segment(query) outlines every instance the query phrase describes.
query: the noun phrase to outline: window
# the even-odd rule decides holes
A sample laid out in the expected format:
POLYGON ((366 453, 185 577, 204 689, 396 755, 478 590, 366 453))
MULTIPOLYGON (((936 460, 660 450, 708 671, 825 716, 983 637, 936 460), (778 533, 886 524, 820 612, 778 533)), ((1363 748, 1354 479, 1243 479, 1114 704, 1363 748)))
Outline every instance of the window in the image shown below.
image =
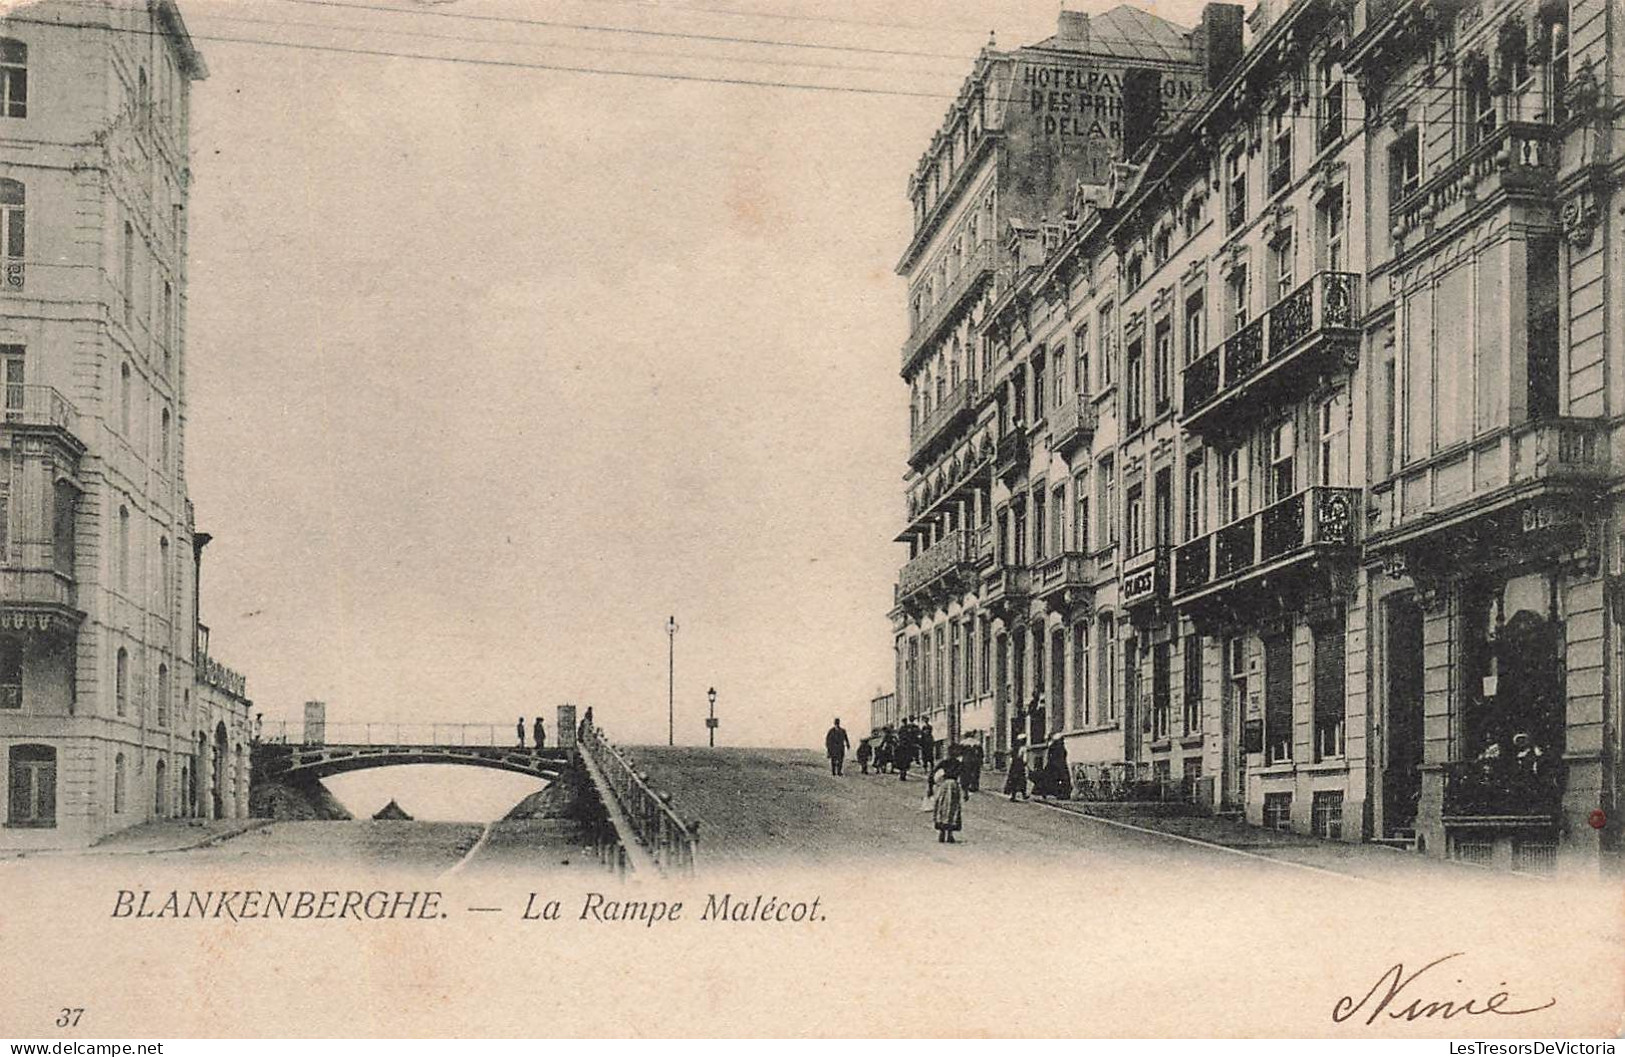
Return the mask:
POLYGON ((1014 564, 1020 568, 1028 565, 1028 552, 1027 497, 1018 495, 1013 502, 1013 526, 1014 564))
POLYGON ((1271 793, 1264 796, 1263 811, 1263 824, 1265 828, 1282 831, 1291 831, 1291 803, 1292 797, 1290 793, 1271 793))
POLYGON ((1245 223, 1247 216, 1247 179, 1245 150, 1238 148, 1229 155, 1226 162, 1226 204, 1227 230, 1233 232, 1245 223))
POLYGON ((1286 188, 1292 177, 1292 139, 1293 115, 1283 106, 1271 115, 1270 167, 1268 193, 1272 197, 1286 188))
POLYGON ((1464 119, 1468 147, 1475 145, 1493 134, 1497 125, 1496 102, 1491 90, 1487 62, 1477 55, 1467 57, 1462 64, 1464 119))
POLYGON ((1319 268, 1329 271, 1341 271, 1345 268, 1344 231, 1345 226, 1344 211, 1345 203, 1343 187, 1339 186, 1332 189, 1316 204, 1316 222, 1319 268))
POLYGON ((1345 751, 1345 662, 1344 622, 1340 619, 1336 623, 1316 628, 1314 636, 1314 729, 1315 759, 1320 760, 1342 758, 1345 751))
POLYGON ((1153 696, 1151 714, 1151 732, 1153 740, 1164 740, 1170 736, 1171 695, 1171 648, 1169 643, 1156 643, 1152 648, 1153 686, 1153 696))
POLYGON ((1088 323, 1079 327, 1075 333, 1075 369, 1074 373, 1075 389, 1078 394, 1088 394, 1092 388, 1089 368, 1088 323))
POLYGON ((1249 514, 1248 461, 1245 443, 1241 443, 1223 453, 1221 457, 1220 523, 1227 526, 1249 514))
POLYGON ((1318 466, 1318 483, 1323 486, 1343 487, 1348 484, 1347 397, 1346 391, 1341 390, 1320 402, 1317 411, 1319 425, 1318 466))
POLYGON ((1044 419, 1047 402, 1047 394, 1045 386, 1046 377, 1045 373, 1046 365, 1044 350, 1040 347, 1033 352, 1032 362, 1033 408, 1035 421, 1040 421, 1044 419))
POLYGON ((1266 504, 1278 502, 1295 494, 1296 488, 1295 465, 1295 431, 1291 419, 1286 419, 1274 426, 1269 433, 1269 456, 1270 470, 1267 482, 1266 504))
POLYGON ((168 472, 170 457, 170 441, 171 413, 167 407, 161 411, 160 422, 160 443, 159 464, 161 471, 168 472))
POLYGON ((1035 487, 1032 493, 1032 527, 1033 537, 1032 541, 1033 559, 1035 563, 1044 561, 1046 557, 1046 514, 1047 510, 1046 493, 1042 487, 1035 487))
POLYGON ((158 668, 157 677, 157 726, 168 726, 170 693, 171 694, 169 669, 166 665, 161 663, 158 668))
POLYGON ((1332 62, 1322 63, 1320 74, 1321 86, 1318 145, 1323 149, 1340 140, 1343 135, 1344 107, 1344 83, 1340 65, 1332 62))
POLYGON ((1074 477, 1073 487, 1074 497, 1073 544, 1075 550, 1087 553, 1091 548, 1089 525, 1088 475, 1085 470, 1074 477))
POLYGON ((159 336, 161 352, 166 375, 169 369, 172 344, 174 340, 174 321, 173 288, 170 282, 165 280, 162 285, 161 315, 159 336))
POLYGON ((1051 357, 1052 397, 1052 405, 1058 408, 1065 402, 1067 377, 1065 353, 1064 345, 1058 344, 1055 348, 1051 357))
MULTIPOLYGON (((78 492, 72 483, 64 479, 59 479, 54 483, 52 516, 53 522, 52 546, 53 550, 53 568, 65 577, 74 577, 76 562, 76 515, 78 492)), ((0 513, 0 523, 5 519, 0 513)))
POLYGON ((1080 622, 1073 626, 1073 674, 1072 685, 1076 688, 1071 705, 1071 726, 1078 729, 1091 723, 1090 708, 1090 677, 1088 624, 1080 622))
POLYGON ((113 782, 113 813, 122 814, 126 809, 126 758, 122 752, 115 755, 113 782))
POLYGON ((0 710, 20 710, 23 702, 23 653, 21 640, 9 638, 0 639, 0 710))
POLYGON ((19 40, 8 38, 0 38, 0 118, 25 118, 27 114, 28 82, 28 49, 26 44, 19 40))
POLYGON ((115 579, 120 590, 128 592, 129 586, 129 565, 131 520, 128 506, 121 506, 119 510, 117 529, 118 537, 114 556, 117 563, 115 579))
POLYGON ((1154 267, 1161 267, 1169 258, 1171 250, 1171 233, 1167 227, 1161 227, 1156 233, 1153 239, 1152 250, 1152 256, 1154 267))
POLYGON ((1390 196, 1391 206, 1400 202, 1417 191, 1420 185, 1420 151, 1418 128, 1412 127, 1389 147, 1390 196))
POLYGON ((1527 401, 1528 414, 1531 419, 1556 416, 1560 407, 1561 335, 1559 276, 1560 259, 1556 240, 1549 236, 1529 240, 1526 271, 1527 401))
POLYGON ((171 615, 170 568, 170 545, 167 537, 160 537, 159 602, 160 610, 165 620, 169 620, 171 615))
POLYGON ((1025 428, 1027 421, 1026 411, 1027 387, 1025 372, 1019 364, 1012 372, 1010 385, 1013 396, 1013 423, 1016 428, 1025 428))
POLYGON ((1182 734, 1187 737, 1200 734, 1202 726, 1203 664, 1202 637, 1198 634, 1187 634, 1184 639, 1184 692, 1182 716, 1182 734))
POLYGON ((1547 38, 1548 61, 1547 118, 1551 123, 1560 124, 1566 121, 1569 115, 1564 97, 1570 80, 1570 54, 1567 4, 1553 8, 1554 19, 1542 30, 1547 38))
POLYGON ((1194 238, 1200 229, 1202 221, 1202 208, 1203 200, 1201 195, 1194 193, 1185 205, 1183 212, 1183 234, 1186 239, 1194 238))
POLYGON ((992 623, 984 618, 980 622, 980 632, 981 636, 980 653, 982 660, 980 672, 980 692, 985 695, 991 692, 992 648, 992 623))
POLYGON ((1116 383, 1116 366, 1115 347, 1112 330, 1112 309, 1110 305, 1100 310, 1098 324, 1098 351, 1100 364, 1102 388, 1109 388, 1116 383))
POLYGON ((1267 765, 1288 762, 1293 758, 1293 676, 1291 636, 1281 635, 1265 640, 1265 717, 1265 761, 1267 765))
POLYGON ((1293 236, 1290 227, 1280 232, 1270 247, 1270 261, 1274 279, 1272 303, 1278 303, 1293 291, 1295 279, 1294 258, 1295 249, 1293 236))
POLYGON ((1139 554, 1143 549, 1144 537, 1143 533, 1144 507, 1142 485, 1134 484, 1127 489, 1125 503, 1126 553, 1131 556, 1139 554))
POLYGON ((1328 840, 1342 840, 1343 791, 1318 791, 1313 794, 1311 827, 1314 836, 1328 840))
POLYGON ((127 439, 132 439, 132 429, 133 373, 128 362, 121 364, 120 373, 119 402, 120 427, 122 435, 127 439))
POLYGON ((1205 341, 1204 295, 1200 290, 1187 297, 1185 304, 1185 364, 1188 365, 1206 354, 1205 341))
POLYGON ((1139 287, 1143 281, 1143 259, 1139 253, 1134 253, 1128 257, 1125 269, 1125 285, 1128 290, 1133 290, 1139 287))
POLYGON ((1065 529, 1067 523, 1065 497, 1065 487, 1063 483, 1055 487, 1052 493, 1049 554, 1057 557, 1065 552, 1065 529))
POLYGON ((1156 324, 1154 340, 1154 357, 1153 397, 1155 413, 1160 416, 1171 408, 1172 400, 1174 361, 1171 319, 1165 317, 1156 324))
POLYGON ((1235 333, 1245 327, 1249 319, 1249 290, 1247 269, 1245 265, 1238 265, 1231 270, 1226 280, 1226 288, 1231 326, 1231 333, 1235 333))
POLYGON ((11 746, 8 756, 8 825, 20 827, 55 827, 56 816, 56 750, 50 746, 25 744, 11 746))
POLYGON ((26 413, 26 401, 25 372, 26 366, 25 347, 20 345, 0 345, 0 379, 4 385, 4 402, 5 418, 9 421, 20 421, 26 413))
POLYGON ((129 658, 128 651, 121 646, 116 655, 115 688, 116 715, 122 717, 127 716, 129 675, 129 658))
POLYGON ((1200 451, 1187 456, 1185 474, 1185 532, 1184 537, 1186 541, 1194 540, 1206 533, 1206 519, 1204 479, 1204 455, 1200 451))
POLYGON ((135 237, 132 223, 126 220, 123 226, 121 283, 124 306, 124 321, 127 326, 132 324, 134 316, 135 264, 134 266, 135 237))
POLYGON ((20 181, 0 178, 0 282, 6 290, 18 291, 24 288, 26 248, 26 188, 20 181))
POLYGON ((1099 617, 1100 683, 1100 695, 1101 709, 1096 722, 1114 722, 1118 719, 1117 674, 1117 640, 1115 620, 1112 614, 1104 613, 1099 617))
POLYGON ((1144 417, 1143 396, 1143 373, 1144 369, 1143 336, 1137 334, 1128 344, 1125 374, 1125 394, 1124 399, 1127 430, 1132 431, 1139 429, 1143 424, 1144 417))
POLYGON ((1099 493, 1098 502, 1098 515, 1106 536, 1104 544, 1109 546, 1118 542, 1118 528, 1116 519, 1115 474, 1114 458, 1108 455, 1102 458, 1099 465, 1098 484, 1099 493))

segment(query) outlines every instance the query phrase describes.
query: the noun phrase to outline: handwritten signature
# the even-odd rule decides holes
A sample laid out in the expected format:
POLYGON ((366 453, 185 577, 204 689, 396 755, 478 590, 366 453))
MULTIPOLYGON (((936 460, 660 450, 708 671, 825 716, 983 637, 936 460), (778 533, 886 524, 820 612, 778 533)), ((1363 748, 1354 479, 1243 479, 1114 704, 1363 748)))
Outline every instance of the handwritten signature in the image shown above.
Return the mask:
POLYGON ((1365 995, 1357 1001, 1350 994, 1339 997, 1332 1012, 1334 1022, 1343 1023, 1362 1011, 1376 999, 1364 1022, 1371 1026, 1385 1011, 1390 1019, 1410 1021, 1433 1018, 1450 1019, 1460 1015, 1478 1016, 1488 1014, 1507 1016, 1525 1015, 1550 1008, 1556 1004, 1555 996, 1541 1005, 1525 1008, 1506 1008, 1513 999, 1510 992, 1502 990, 1485 997, 1478 996, 1445 998, 1429 997, 1413 997, 1405 992, 1419 978, 1441 964, 1463 956, 1463 952, 1455 952, 1436 959, 1407 975, 1403 963, 1397 963, 1383 972, 1365 995), (1404 998, 1409 998, 1408 1004, 1397 1006, 1404 998))

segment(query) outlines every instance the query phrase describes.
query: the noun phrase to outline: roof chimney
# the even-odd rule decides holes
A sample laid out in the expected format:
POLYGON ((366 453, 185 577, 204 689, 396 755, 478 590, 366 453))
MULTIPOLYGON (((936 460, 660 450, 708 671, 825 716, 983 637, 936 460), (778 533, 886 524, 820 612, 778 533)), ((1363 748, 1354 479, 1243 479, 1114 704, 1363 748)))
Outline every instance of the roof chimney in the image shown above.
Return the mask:
POLYGON ((1063 10, 1059 13, 1057 37, 1061 42, 1087 47, 1090 40, 1090 16, 1084 12, 1063 10))
POLYGON ((1197 51, 1204 68, 1205 84, 1210 90, 1221 84, 1242 56, 1243 9, 1239 4, 1223 3, 1208 3, 1203 10, 1200 25, 1196 31, 1197 51))

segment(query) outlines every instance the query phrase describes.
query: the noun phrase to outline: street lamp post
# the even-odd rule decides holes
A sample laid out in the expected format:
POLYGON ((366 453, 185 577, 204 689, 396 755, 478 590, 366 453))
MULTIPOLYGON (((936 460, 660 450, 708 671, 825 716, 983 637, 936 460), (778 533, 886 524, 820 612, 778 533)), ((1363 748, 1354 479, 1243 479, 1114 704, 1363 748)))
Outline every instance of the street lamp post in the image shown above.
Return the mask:
POLYGON ((674 641, 678 626, 674 616, 669 616, 667 628, 669 641, 668 662, 668 746, 674 745, 674 641))
POLYGON ((708 698, 710 709, 710 714, 706 722, 708 730, 709 747, 715 748, 715 734, 718 724, 715 714, 715 707, 717 696, 717 690, 713 687, 708 690, 708 698))

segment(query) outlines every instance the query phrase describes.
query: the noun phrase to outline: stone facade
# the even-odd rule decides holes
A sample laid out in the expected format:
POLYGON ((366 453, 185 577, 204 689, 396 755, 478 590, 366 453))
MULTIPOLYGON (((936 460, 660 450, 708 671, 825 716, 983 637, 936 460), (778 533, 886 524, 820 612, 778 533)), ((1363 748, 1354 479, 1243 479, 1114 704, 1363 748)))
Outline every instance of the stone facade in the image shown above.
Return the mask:
POLYGON ((1212 5, 1190 38, 1206 79, 1200 99, 1096 183, 1074 178, 1064 212, 998 214, 1002 266, 966 315, 968 410, 925 419, 945 437, 922 451, 919 376, 904 367, 917 395, 907 530, 912 557, 897 587, 899 697, 963 716, 992 714, 989 748, 1049 757, 1063 746, 1081 796, 1181 798, 1262 825, 1537 871, 1592 864, 1618 844, 1619 679, 1625 542, 1611 485, 1619 480, 1620 322, 1620 102, 1602 89, 1622 57, 1602 0, 1265 2, 1252 10, 1247 48, 1229 46, 1235 10, 1212 5), (946 657, 946 676, 931 684, 918 664, 945 665, 937 637, 981 648, 946 657))

